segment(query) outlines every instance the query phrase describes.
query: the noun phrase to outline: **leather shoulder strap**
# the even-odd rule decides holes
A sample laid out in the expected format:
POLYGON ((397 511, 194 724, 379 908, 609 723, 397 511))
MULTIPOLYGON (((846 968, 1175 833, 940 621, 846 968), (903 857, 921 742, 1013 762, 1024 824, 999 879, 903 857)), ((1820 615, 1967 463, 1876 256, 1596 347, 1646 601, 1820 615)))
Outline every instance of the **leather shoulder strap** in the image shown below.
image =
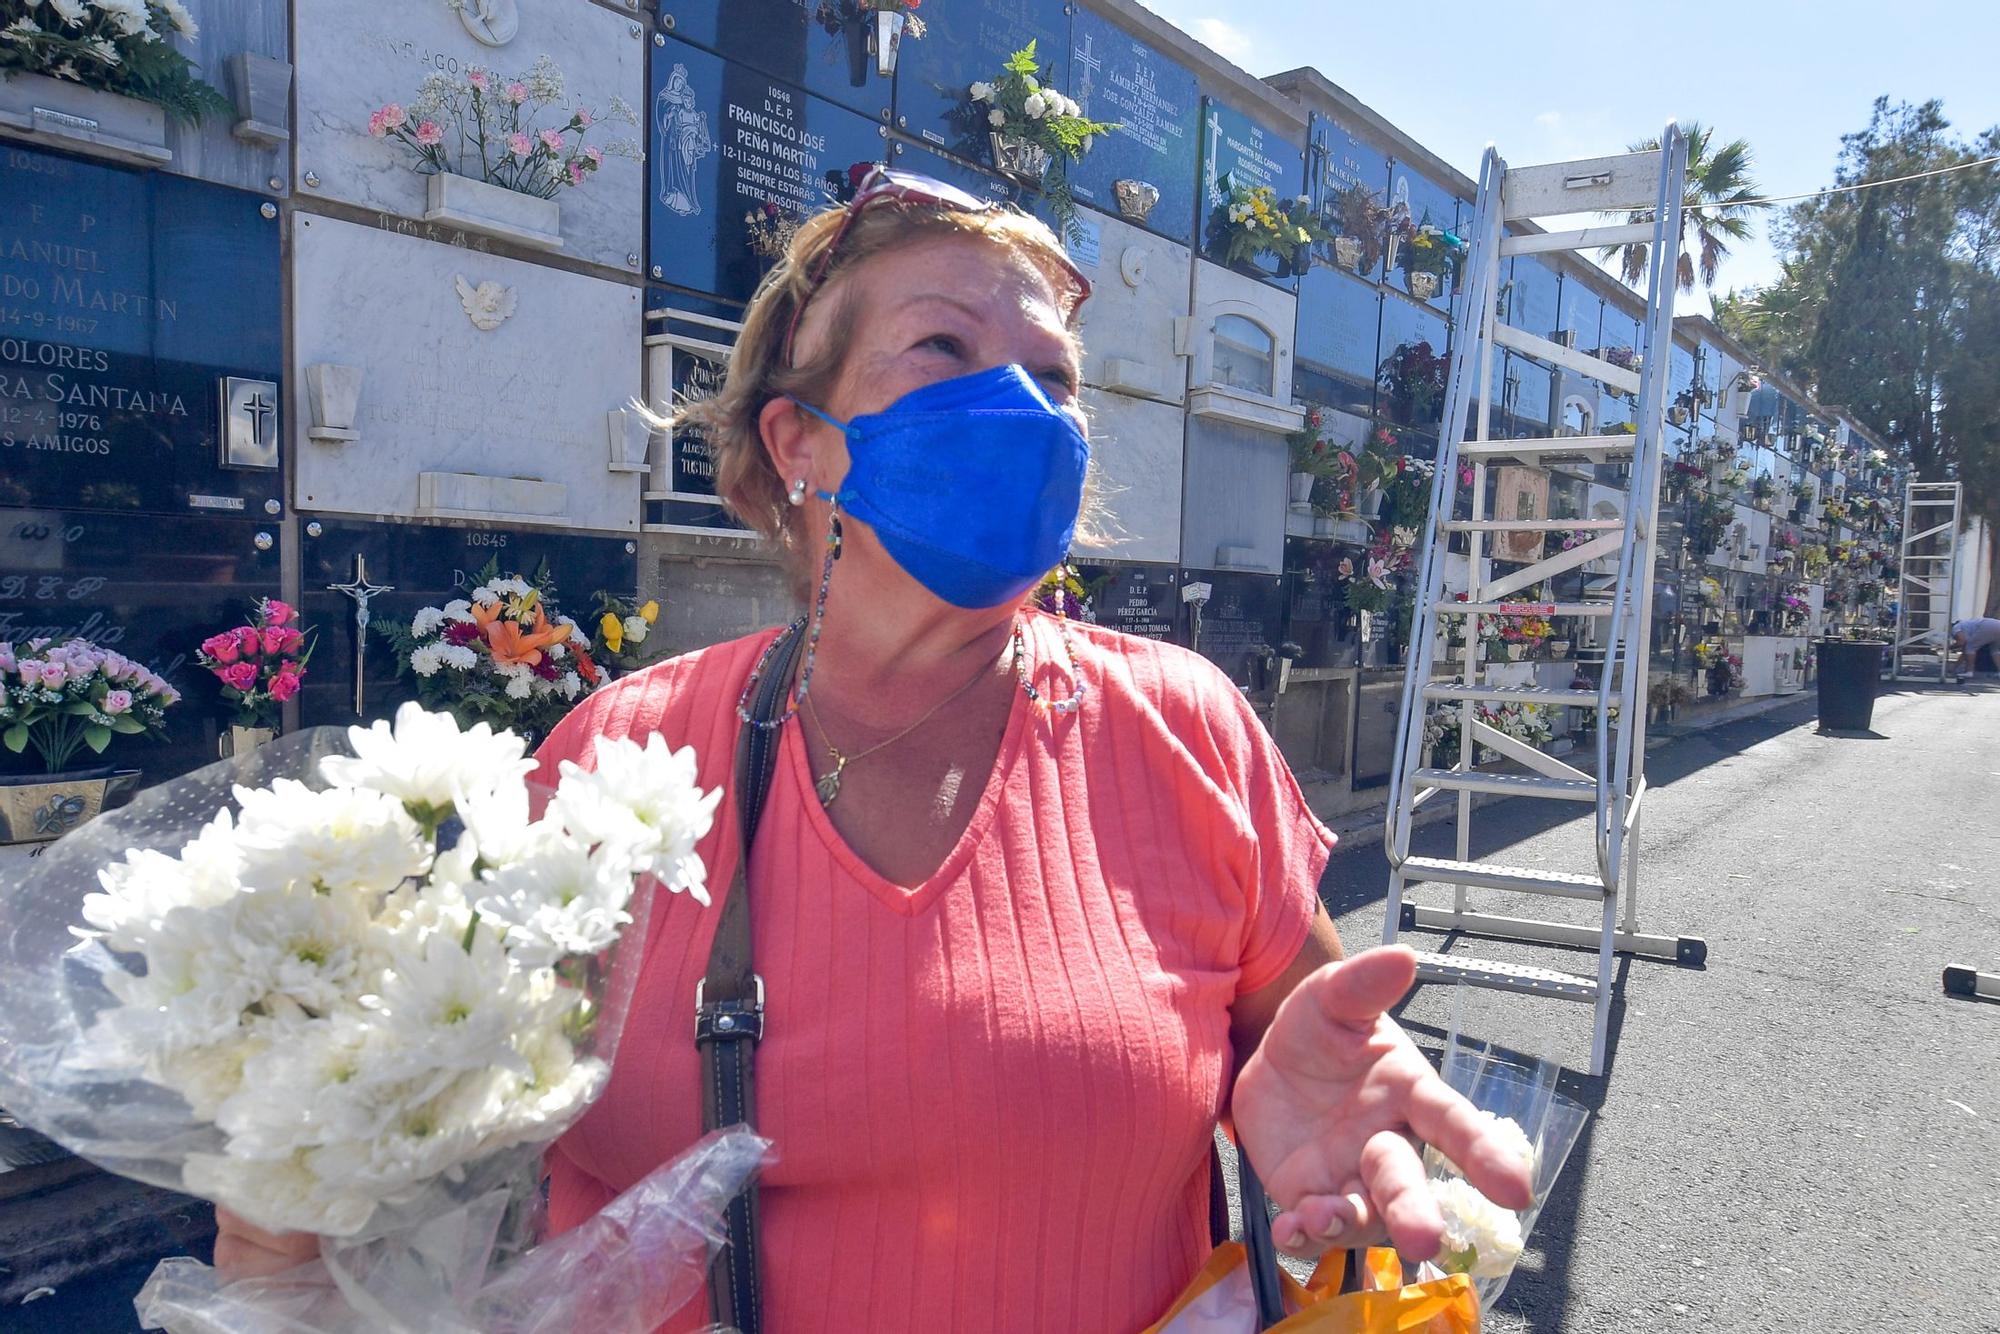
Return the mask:
MULTIPOLYGON (((733 772, 739 816, 739 855, 733 879, 722 904, 706 973, 697 989, 695 1038, 703 1063, 703 1129, 710 1131, 739 1124, 755 1126, 754 1052, 764 1033, 764 983, 753 967, 747 871, 756 831, 772 777, 781 729, 741 724, 733 772)), ((712 1266, 709 1287, 713 1319, 747 1334, 761 1334, 760 1279, 757 1249, 757 1188, 753 1180, 726 1210, 727 1240, 712 1266)), ((770 651, 751 709, 752 719, 767 721, 780 716, 802 634, 796 623, 783 632, 770 651)))

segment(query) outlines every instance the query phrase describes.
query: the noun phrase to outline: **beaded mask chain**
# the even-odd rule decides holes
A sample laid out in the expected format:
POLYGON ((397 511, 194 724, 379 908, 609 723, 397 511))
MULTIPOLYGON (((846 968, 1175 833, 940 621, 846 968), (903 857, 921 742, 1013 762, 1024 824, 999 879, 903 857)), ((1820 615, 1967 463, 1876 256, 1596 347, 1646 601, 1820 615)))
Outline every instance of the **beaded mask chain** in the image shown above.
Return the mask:
MULTIPOLYGON (((759 658, 737 701, 736 711, 741 722, 765 730, 775 730, 794 719, 809 695, 833 567, 841 554, 842 537, 837 500, 832 502, 821 578, 810 617, 793 621, 788 634, 810 624, 798 684, 783 714, 771 720, 753 718, 748 704, 783 635, 775 639, 759 658)), ((1055 615, 1073 693, 1061 700, 1047 699, 1030 679, 1023 621, 1017 614, 1012 631, 1014 670, 1017 683, 1031 703, 1063 717, 1079 711, 1089 686, 1081 679, 1066 617, 1059 612, 1055 615)))

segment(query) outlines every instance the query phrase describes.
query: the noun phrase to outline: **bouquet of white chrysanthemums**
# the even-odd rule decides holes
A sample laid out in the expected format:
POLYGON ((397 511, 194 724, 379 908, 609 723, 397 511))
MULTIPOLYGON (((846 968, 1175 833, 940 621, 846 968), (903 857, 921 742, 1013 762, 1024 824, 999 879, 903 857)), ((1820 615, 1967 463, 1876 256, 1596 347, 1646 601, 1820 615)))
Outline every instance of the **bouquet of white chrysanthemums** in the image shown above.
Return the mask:
MULTIPOLYGON (((479 1305, 479 1291, 505 1279, 493 1243, 526 1236, 540 1148, 571 1124, 603 1087, 640 954, 617 945, 643 930, 647 881, 706 901, 695 843, 709 828, 720 793, 699 791, 693 751, 602 740, 593 772, 565 762, 558 786, 537 803, 521 738, 406 705, 391 725, 304 733, 152 790, 55 844, 0 915, 0 1105, 107 1168, 210 1199, 266 1229, 322 1234, 321 1310, 297 1328, 524 1328, 479 1305)), ((267 1328, 215 1316, 242 1304, 193 1261, 169 1261, 154 1281, 150 1316, 184 1329, 267 1328)), ((693 1172, 718 1207, 758 1154, 737 1142, 693 1172)), ((593 1243, 572 1234, 522 1258, 567 1268, 593 1243)), ((704 1207, 699 1191, 663 1201, 656 1186, 644 1207, 681 1222, 704 1207)), ((658 1287, 661 1256, 647 1256, 631 1284, 658 1287)), ((708 1238, 682 1231, 697 1276, 708 1238)), ((537 1294, 538 1320, 558 1293, 537 1294)))

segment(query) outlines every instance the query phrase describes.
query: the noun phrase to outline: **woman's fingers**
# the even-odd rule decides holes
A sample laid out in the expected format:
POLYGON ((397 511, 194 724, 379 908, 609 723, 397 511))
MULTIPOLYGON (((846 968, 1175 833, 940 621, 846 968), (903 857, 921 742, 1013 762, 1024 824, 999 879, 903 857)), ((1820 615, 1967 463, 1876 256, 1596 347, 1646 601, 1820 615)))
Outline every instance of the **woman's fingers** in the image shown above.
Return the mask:
POLYGON ((257 1227, 219 1205, 216 1212, 218 1229, 213 1264, 226 1280, 232 1282, 247 1278, 265 1277, 288 1270, 316 1258, 318 1254, 318 1237, 307 1233, 273 1233, 257 1227))
POLYGON ((1366 1194, 1386 1227, 1392 1244, 1409 1259, 1422 1260, 1435 1256, 1443 1238, 1443 1220, 1426 1180, 1424 1168, 1412 1144, 1400 1134, 1385 1130, 1371 1137, 1361 1153, 1360 1170, 1366 1194))
POLYGON ((1376 1244, 1381 1240, 1381 1229, 1356 1179, 1343 1194, 1314 1195, 1301 1199, 1293 1208, 1280 1212, 1273 1221, 1273 1236, 1280 1248, 1299 1258, 1312 1259, 1335 1247, 1350 1248, 1376 1244))
POLYGON ((1509 1144, 1493 1133, 1494 1120, 1478 1112, 1466 1099, 1435 1076, 1420 1081, 1409 1091, 1406 1113, 1409 1125, 1423 1141, 1433 1146, 1460 1168, 1474 1187, 1498 1205, 1515 1210, 1527 1207, 1533 1198, 1529 1166, 1509 1144))

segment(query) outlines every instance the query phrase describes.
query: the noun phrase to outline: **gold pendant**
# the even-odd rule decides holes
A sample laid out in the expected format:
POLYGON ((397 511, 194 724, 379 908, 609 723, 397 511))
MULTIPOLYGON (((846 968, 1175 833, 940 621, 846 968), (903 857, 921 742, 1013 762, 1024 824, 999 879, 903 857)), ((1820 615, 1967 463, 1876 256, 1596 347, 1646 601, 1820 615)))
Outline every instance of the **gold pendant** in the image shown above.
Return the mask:
POLYGON ((830 807, 839 795, 842 774, 846 761, 844 757, 836 758, 835 767, 824 774, 816 781, 815 788, 823 808, 830 807))

